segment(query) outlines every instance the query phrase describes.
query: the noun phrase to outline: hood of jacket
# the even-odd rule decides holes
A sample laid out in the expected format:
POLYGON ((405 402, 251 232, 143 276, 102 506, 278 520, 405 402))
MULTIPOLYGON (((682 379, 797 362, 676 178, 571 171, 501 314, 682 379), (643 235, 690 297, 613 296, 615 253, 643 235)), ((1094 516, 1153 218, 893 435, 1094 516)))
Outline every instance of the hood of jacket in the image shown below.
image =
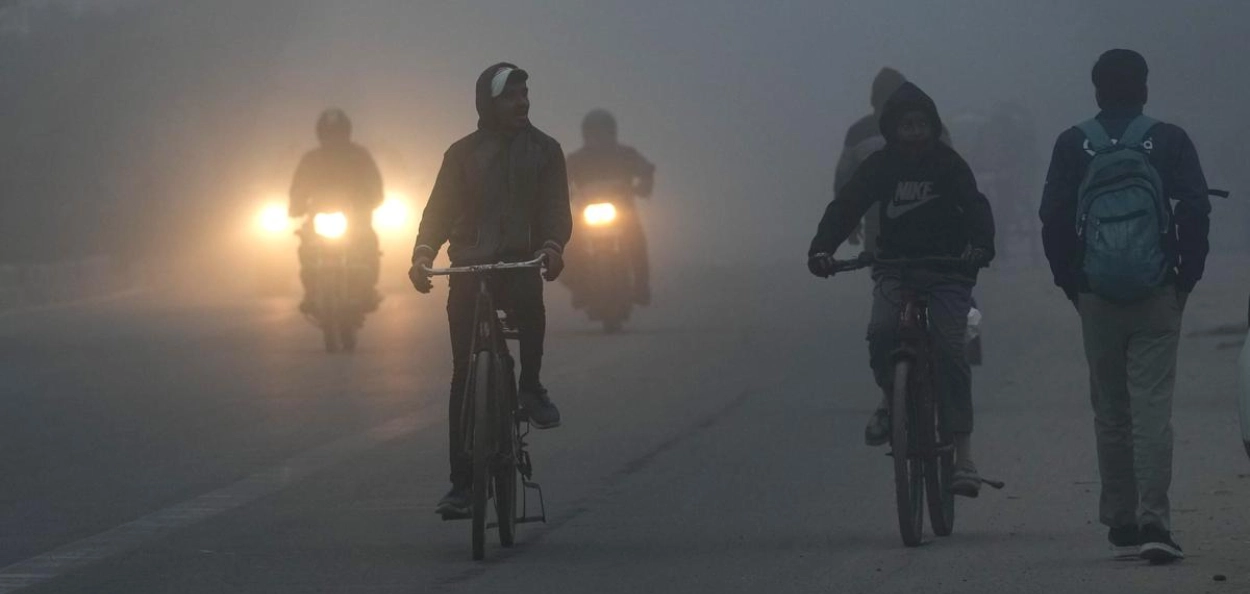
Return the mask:
POLYGON ((911 111, 920 111, 930 118, 930 123, 936 139, 941 134, 944 128, 935 103, 928 95, 912 82, 905 82, 889 97, 884 106, 880 120, 880 130, 888 144, 894 144, 896 140, 898 123, 904 114, 911 111))
POLYGON ((475 104, 477 113, 479 117, 478 124, 478 129, 494 131, 498 129, 498 125, 494 118, 493 101, 495 97, 493 93, 492 84, 495 77, 502 69, 509 69, 513 72, 508 75, 507 82, 524 82, 528 80, 528 73, 513 64, 505 62, 501 62, 491 66, 482 72, 478 78, 475 87, 475 104))

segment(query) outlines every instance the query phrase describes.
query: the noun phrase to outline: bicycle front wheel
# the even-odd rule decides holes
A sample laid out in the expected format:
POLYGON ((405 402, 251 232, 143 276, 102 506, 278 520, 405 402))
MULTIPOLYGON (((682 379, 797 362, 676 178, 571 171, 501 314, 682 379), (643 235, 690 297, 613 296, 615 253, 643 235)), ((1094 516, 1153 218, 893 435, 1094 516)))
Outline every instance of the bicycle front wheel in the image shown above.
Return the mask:
POLYGON ((906 546, 913 547, 921 544, 923 535, 924 485, 923 460, 917 455, 916 418, 909 393, 914 386, 912 374, 913 362, 903 358, 895 364, 894 386, 891 398, 891 444, 895 478, 896 504, 901 537, 906 546))
POLYGON ((491 470, 490 465, 494 447, 495 424, 492 397, 492 356, 486 351, 475 356, 473 365, 472 388, 474 422, 473 429, 473 440, 472 537, 473 560, 480 560, 484 558, 485 550, 485 536, 488 510, 487 505, 491 484, 491 470))
POLYGON ((920 459, 924 462, 925 486, 931 525, 936 536, 948 536, 953 532, 954 518, 954 494, 949 490, 954 470, 954 452, 952 436, 942 431, 941 425, 942 417, 935 398, 932 366, 918 372, 917 390, 913 395, 916 429, 920 439, 919 446, 920 459))
POLYGON ((496 382, 499 440, 497 462, 495 466, 494 484, 495 488, 495 504, 500 543, 505 547, 514 546, 517 514, 518 470, 519 443, 514 378, 501 361, 497 367, 499 375, 496 382))

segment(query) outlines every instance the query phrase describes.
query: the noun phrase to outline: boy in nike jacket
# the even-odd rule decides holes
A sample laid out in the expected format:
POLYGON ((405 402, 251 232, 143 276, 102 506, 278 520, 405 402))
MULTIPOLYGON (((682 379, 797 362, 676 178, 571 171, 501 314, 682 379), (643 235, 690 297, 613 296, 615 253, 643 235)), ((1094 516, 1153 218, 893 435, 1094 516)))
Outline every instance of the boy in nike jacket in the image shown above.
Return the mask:
MULTIPOLYGON (((988 265, 994 254, 994 224, 989 202, 979 190, 969 166, 953 149, 937 140, 942 124, 933 100, 912 83, 905 83, 887 101, 879 123, 887 145, 864 161, 826 209, 809 251, 809 271, 824 278, 833 274, 832 256, 847 239, 866 212, 877 207, 880 221, 877 257, 884 260, 935 257, 962 258, 962 263, 938 264, 910 269, 905 276, 895 267, 878 264, 873 273, 876 284, 868 336, 870 363, 879 386, 888 394, 893 384, 892 354, 898 345, 897 327, 904 281, 927 299, 935 361, 937 394, 942 413, 943 429, 954 436, 958 461, 951 489, 958 494, 976 497, 981 483, 971 456, 970 435, 972 431, 971 373, 965 350, 967 317, 978 270, 988 265)), ((889 437, 888 400, 884 396, 865 431, 868 445, 883 445, 889 437)))

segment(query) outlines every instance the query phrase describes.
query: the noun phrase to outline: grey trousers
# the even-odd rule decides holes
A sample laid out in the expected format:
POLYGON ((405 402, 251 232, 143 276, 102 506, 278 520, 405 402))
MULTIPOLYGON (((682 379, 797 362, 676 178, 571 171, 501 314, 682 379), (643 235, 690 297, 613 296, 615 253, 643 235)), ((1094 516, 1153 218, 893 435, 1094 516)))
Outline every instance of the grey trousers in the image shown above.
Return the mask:
POLYGON ((1100 521, 1109 527, 1154 526, 1170 531, 1170 506, 1168 493, 1172 475, 1173 437, 1171 417, 1182 309, 1175 286, 1160 287, 1150 298, 1126 305, 1109 302, 1090 293, 1080 293, 1078 307, 1082 321, 1084 345, 1090 372, 1091 393, 1101 482, 1100 521))
MULTIPOLYGON (((935 368, 936 396, 942 412, 943 430, 955 433, 971 433, 973 429, 973 413, 971 389, 971 369, 966 356, 967 317, 971 306, 971 285, 950 275, 914 270, 908 274, 909 286, 927 300, 935 368)), ((893 382, 893 355, 899 346, 898 327, 904 285, 895 273, 876 274, 872 313, 868 333, 870 363, 878 385, 884 389, 891 389, 893 382)))

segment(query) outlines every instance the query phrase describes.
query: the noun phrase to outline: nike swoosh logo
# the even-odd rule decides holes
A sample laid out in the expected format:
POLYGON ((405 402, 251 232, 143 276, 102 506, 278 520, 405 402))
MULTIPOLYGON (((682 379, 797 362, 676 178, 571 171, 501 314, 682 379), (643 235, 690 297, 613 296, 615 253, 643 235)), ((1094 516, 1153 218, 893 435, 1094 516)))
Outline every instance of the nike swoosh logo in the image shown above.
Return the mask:
POLYGON ((892 219, 897 218, 923 205, 937 197, 932 195, 925 197, 901 202, 896 199, 892 199, 887 205, 886 216, 892 219))

